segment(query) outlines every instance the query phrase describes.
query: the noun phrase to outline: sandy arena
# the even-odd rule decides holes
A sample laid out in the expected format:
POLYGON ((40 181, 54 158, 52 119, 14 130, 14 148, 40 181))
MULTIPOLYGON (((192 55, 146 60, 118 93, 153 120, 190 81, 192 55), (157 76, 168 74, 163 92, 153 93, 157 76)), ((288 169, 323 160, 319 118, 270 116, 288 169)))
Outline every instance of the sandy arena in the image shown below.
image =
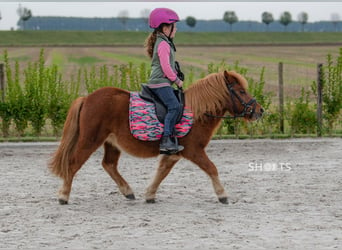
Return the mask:
POLYGON ((203 171, 187 160, 181 160, 175 167, 161 185, 154 205, 145 203, 144 196, 145 189, 153 177, 157 164, 157 158, 143 160, 126 155, 122 156, 118 167, 135 192, 136 200, 132 201, 122 196, 115 184, 102 168, 102 148, 93 154, 76 176, 68 205, 58 205, 57 193, 62 181, 51 174, 46 166, 51 154, 57 147, 59 143, 0 143, 0 167, 1 171, 0 188, 0 249, 255 249, 342 249, 342 139, 330 139, 246 140, 213 140, 207 148, 208 155, 218 168, 221 180, 230 196, 230 205, 224 205, 218 202, 210 181, 203 171))

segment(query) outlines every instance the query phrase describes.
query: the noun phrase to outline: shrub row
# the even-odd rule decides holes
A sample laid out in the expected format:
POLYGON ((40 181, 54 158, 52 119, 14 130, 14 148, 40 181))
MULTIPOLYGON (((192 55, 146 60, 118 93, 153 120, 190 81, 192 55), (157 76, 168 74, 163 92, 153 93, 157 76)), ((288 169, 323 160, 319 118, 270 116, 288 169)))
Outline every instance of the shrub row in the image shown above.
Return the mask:
MULTIPOLYGON (((140 89, 140 84, 147 81, 151 68, 144 63, 137 65, 130 63, 126 65, 121 65, 93 67, 89 69, 81 68, 68 80, 63 79, 62 75, 57 66, 46 67, 44 57, 44 51, 42 48, 38 62, 28 63, 25 69, 21 70, 18 62, 9 62, 7 50, 3 54, 5 69, 6 87, 1 94, 4 98, 0 102, 0 120, 2 137, 14 136, 25 137, 25 131, 31 130, 35 136, 40 136, 44 128, 48 136, 59 136, 69 107, 72 101, 79 96, 88 94, 101 87, 108 86, 113 86, 133 91, 140 89), (47 122, 52 129, 47 129, 47 122), (11 126, 15 129, 10 130, 11 126)), ((238 62, 233 65, 226 65, 223 61, 218 64, 209 63, 206 71, 196 73, 191 67, 186 74, 186 86, 210 73, 217 72, 227 69, 236 71, 245 76, 249 83, 249 92, 254 96, 267 112, 263 119, 255 123, 247 123, 239 119, 226 119, 216 133, 221 137, 228 135, 256 137, 262 135, 272 136, 280 133, 280 117, 277 105, 273 104, 271 100, 275 93, 265 91, 264 69, 261 70, 259 79, 256 80, 248 77, 248 69, 240 66, 238 62)), ((324 125, 322 129, 323 134, 330 134, 337 128, 341 128, 342 88, 342 47, 336 61, 328 54, 327 59, 327 64, 324 68, 323 80, 323 117, 324 125)), ((316 104, 309 101, 309 95, 317 95, 317 83, 313 82, 310 90, 302 89, 300 98, 296 99, 287 98, 285 113, 286 134, 293 135, 297 133, 304 134, 315 134, 317 130, 316 104)))

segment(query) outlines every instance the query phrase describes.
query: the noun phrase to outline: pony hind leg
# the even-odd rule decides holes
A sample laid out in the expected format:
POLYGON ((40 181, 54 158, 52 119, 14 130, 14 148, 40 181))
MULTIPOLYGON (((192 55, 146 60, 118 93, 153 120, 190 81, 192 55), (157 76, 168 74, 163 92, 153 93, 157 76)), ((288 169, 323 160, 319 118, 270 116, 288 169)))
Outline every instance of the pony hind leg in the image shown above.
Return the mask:
POLYGON ((106 141, 104 144, 104 159, 103 157, 102 165, 105 170, 116 183, 121 193, 128 199, 134 200, 135 198, 134 194, 130 186, 120 174, 118 171, 117 167, 119 158, 121 153, 118 149, 106 141))
POLYGON ((61 205, 68 204, 69 199, 72 186, 73 179, 75 175, 83 165, 90 156, 96 149, 96 147, 95 147, 91 149, 79 149, 75 151, 74 156, 69 162, 69 170, 67 175, 62 178, 63 180, 63 184, 59 191, 58 196, 58 200, 61 205))
POLYGON ((147 203, 155 203, 155 198, 157 190, 160 184, 170 172, 174 165, 179 161, 181 157, 178 155, 162 155, 160 161, 159 160, 159 165, 153 180, 146 190, 145 197, 147 203))

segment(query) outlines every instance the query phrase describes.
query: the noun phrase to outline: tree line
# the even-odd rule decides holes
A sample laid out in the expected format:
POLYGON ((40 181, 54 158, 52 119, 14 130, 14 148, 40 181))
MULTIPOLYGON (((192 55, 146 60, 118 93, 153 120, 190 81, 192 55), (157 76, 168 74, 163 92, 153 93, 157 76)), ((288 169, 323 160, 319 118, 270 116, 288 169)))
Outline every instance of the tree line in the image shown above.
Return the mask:
MULTIPOLYGON (((232 25, 237 22, 238 22, 238 18, 234 11, 227 11, 224 13, 223 20, 228 23, 229 23, 230 27, 230 32, 232 29, 232 25)), ((278 21, 280 24, 284 26, 285 30, 290 23, 294 21, 292 16, 290 12, 286 11, 284 11, 280 16, 279 20, 278 21)), ((272 13, 264 11, 261 16, 262 23, 264 23, 267 27, 276 20, 274 18, 272 13)), ((308 23, 309 17, 309 15, 305 12, 301 12, 298 14, 297 21, 300 25, 301 23, 302 29, 300 30, 304 31, 304 26, 308 23)), ((337 25, 340 20, 339 15, 338 13, 332 13, 331 18, 332 22, 335 27, 335 31, 337 31, 337 25)))
MULTIPOLYGON (((130 18, 127 10, 120 11, 117 18, 94 18, 40 17, 33 16, 32 11, 20 4, 17 10, 17 13, 19 17, 18 24, 19 30, 23 30, 27 29, 32 30, 71 30, 88 29, 92 30, 96 29, 109 30, 148 30, 148 18, 150 11, 149 9, 141 10, 141 18, 130 18), (113 25, 108 24, 108 21, 118 21, 111 24, 113 25), (83 25, 79 23, 83 21, 83 25)), ((261 14, 261 22, 255 21, 240 21, 235 11, 225 11, 221 21, 222 21, 229 25, 229 31, 233 31, 233 26, 237 26, 235 30, 238 31, 243 31, 243 25, 237 25, 240 23, 248 23, 250 31, 261 31, 260 25, 256 24, 263 24, 265 28, 264 31, 270 31, 270 25, 276 23, 279 25, 273 25, 276 29, 276 31, 280 31, 280 25, 283 29, 282 31, 287 31, 289 25, 293 23, 296 27, 295 31, 305 31, 306 26, 309 26, 309 17, 308 13, 303 11, 298 14, 297 19, 294 19, 290 12, 284 11, 280 16, 278 20, 275 19, 272 13, 266 11, 261 14), (301 29, 297 29, 299 25, 301 29)), ((331 21, 320 21, 321 25, 317 24, 314 29, 311 24, 307 31, 342 31, 342 24, 339 13, 331 13, 331 21), (330 27, 326 24, 330 23, 330 27)), ((198 20, 192 16, 187 16, 183 24, 180 23, 180 28, 191 31, 199 31, 195 29, 196 25, 201 25, 200 30, 203 31, 209 31, 207 30, 203 30, 205 27, 204 22, 208 27, 211 22, 209 21, 198 20)), ((218 25, 218 20, 213 20, 212 24, 218 25)), ((219 31, 212 28, 207 28, 210 31, 219 31)), ((221 25, 220 23, 221 29, 222 32, 222 22, 221 25)), ((0 13, 0 21, 1 19, 1 11, 0 13)))

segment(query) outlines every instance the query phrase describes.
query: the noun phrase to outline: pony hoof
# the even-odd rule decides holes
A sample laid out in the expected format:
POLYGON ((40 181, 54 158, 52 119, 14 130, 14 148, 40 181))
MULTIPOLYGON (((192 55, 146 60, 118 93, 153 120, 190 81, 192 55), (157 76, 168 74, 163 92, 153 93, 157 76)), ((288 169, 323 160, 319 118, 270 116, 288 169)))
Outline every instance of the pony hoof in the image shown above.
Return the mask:
POLYGON ((59 199, 58 200, 60 205, 64 205, 68 204, 68 201, 67 200, 59 199))
POLYGON ((147 198, 146 203, 153 204, 155 203, 155 199, 148 199, 147 198))
POLYGON ((135 195, 133 194, 129 194, 124 196, 126 197, 126 198, 130 200, 135 200, 135 195))
POLYGON ((223 204, 228 204, 228 198, 226 197, 221 197, 223 198, 219 198, 219 201, 223 204))

